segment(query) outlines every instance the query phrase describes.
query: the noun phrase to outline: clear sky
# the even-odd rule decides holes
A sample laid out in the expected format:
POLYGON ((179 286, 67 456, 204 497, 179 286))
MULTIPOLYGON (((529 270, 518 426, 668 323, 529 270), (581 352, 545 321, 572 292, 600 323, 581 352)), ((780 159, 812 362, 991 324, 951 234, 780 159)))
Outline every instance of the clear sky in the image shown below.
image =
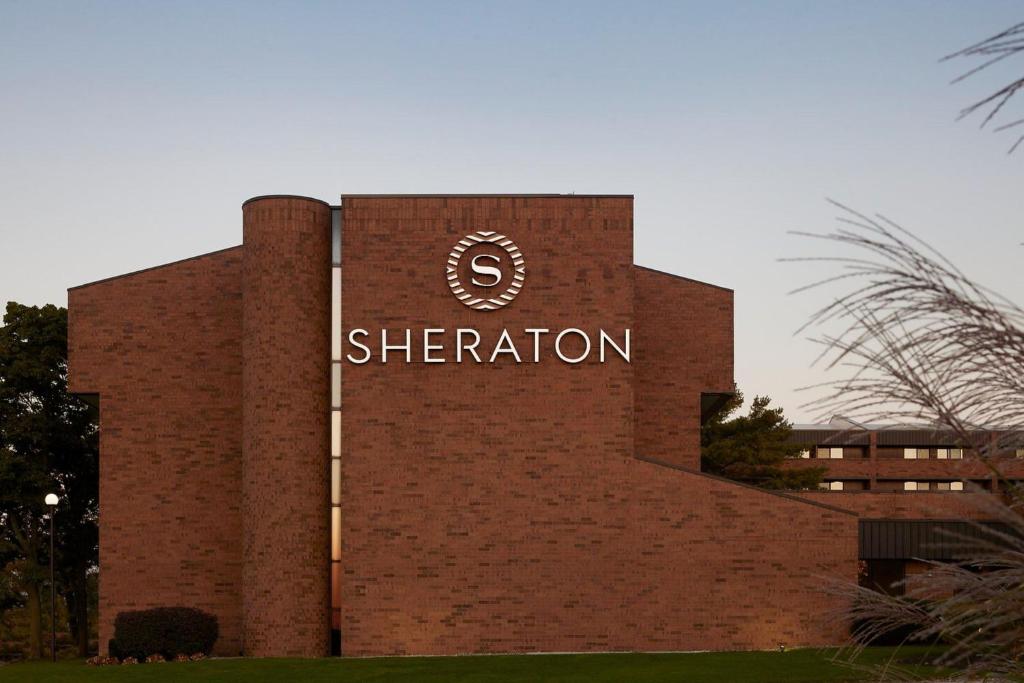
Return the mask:
POLYGON ((343 193, 571 192, 636 194, 635 262, 736 290, 736 377, 745 394, 768 393, 801 422, 817 416, 797 387, 824 378, 811 364, 816 348, 792 334, 828 293, 786 296, 824 271, 778 262, 778 258, 822 252, 787 230, 828 230, 836 213, 823 199, 830 196, 864 211, 884 213, 931 242, 978 280, 1024 303, 1020 220, 1024 212, 1024 150, 1007 157, 1011 137, 977 130, 978 121, 953 122, 958 109, 1024 68, 1020 63, 953 87, 947 83, 970 64, 938 63, 939 57, 1024 19, 1021 1, 900 2, 528 2, 498 3, 24 2, 0 0, 0 300, 66 304, 66 287, 240 243, 242 200, 263 193, 296 193, 334 201, 343 193))

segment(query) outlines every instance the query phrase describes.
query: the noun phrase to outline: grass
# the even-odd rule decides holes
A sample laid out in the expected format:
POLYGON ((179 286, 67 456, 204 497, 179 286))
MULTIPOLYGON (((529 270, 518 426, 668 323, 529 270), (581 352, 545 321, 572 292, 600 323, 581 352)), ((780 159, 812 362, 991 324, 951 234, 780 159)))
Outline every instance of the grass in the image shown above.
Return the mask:
MULTIPOLYGON (((96 667, 85 666, 83 660, 21 663, 0 666, 0 683, 19 681, 54 683, 100 681, 153 682, 182 680, 230 682, 297 681, 304 683, 364 681, 466 682, 479 683, 527 681, 590 682, 613 681, 645 682, 660 681, 684 681, 688 683, 747 683, 861 681, 878 680, 877 672, 864 669, 884 665, 894 655, 892 648, 869 648, 855 667, 832 661, 837 651, 808 649, 783 652, 736 652, 657 654, 629 653, 600 654, 378 658, 368 659, 216 659, 198 662, 96 667)), ((921 675, 936 674, 935 670, 915 664, 925 658, 925 648, 903 648, 895 658, 901 668, 921 675)))

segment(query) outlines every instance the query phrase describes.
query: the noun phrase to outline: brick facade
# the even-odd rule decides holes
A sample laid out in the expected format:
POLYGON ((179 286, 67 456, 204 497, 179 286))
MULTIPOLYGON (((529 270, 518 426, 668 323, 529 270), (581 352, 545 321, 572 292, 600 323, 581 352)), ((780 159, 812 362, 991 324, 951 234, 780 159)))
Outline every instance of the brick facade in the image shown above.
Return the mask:
POLYGON ((221 622, 217 654, 238 655, 242 650, 242 523, 240 490, 242 475, 242 296, 241 287, 242 249, 236 248, 69 290, 69 387, 72 392, 100 395, 100 561, 99 634, 101 651, 113 635, 113 620, 119 611, 169 605, 195 606, 213 612, 221 622))
MULTIPOLYGON (((855 579, 856 516, 846 511, 727 482, 698 473, 701 395, 732 389, 732 292, 632 266, 632 197, 353 197, 343 198, 342 329, 474 328, 488 349, 507 328, 524 352, 523 328, 606 330, 617 338, 632 329, 633 363, 614 357, 568 365, 546 352, 541 362, 451 363, 342 364, 342 647, 345 655, 530 651, 766 648, 834 643, 843 635, 826 617, 838 606, 818 590, 824 577, 855 579), (472 311, 454 298, 445 280, 445 257, 460 238, 478 229, 508 233, 526 256, 526 285, 509 307, 493 312, 472 311)), ((119 610, 164 604, 194 604, 221 618, 220 654, 319 655, 326 651, 328 615, 328 472, 329 208, 312 200, 274 197, 244 205, 244 247, 70 291, 72 390, 101 395, 101 638, 119 610)))
POLYGON ((731 290, 636 266, 635 320, 636 356, 635 366, 635 450, 638 455, 654 457, 693 469, 700 469, 700 421, 693 417, 700 415, 702 393, 729 393, 733 391, 733 294, 731 290))

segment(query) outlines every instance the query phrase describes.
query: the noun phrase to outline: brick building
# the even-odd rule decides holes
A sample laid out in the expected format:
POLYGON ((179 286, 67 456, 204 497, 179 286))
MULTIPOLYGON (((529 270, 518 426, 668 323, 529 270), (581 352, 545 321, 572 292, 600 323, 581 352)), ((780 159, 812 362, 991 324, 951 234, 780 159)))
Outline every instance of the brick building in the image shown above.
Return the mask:
POLYGON ((926 571, 928 560, 948 561, 957 559, 971 536, 984 535, 984 525, 999 525, 987 495, 1001 492, 999 487, 1024 483, 1024 454, 1017 431, 992 430, 970 433, 970 443, 964 444, 961 437, 945 429, 921 425, 858 424, 838 416, 824 424, 795 425, 790 439, 803 447, 799 457, 786 462, 787 468, 825 467, 820 492, 799 492, 800 498, 833 504, 856 513, 860 519, 858 557, 864 564, 863 583, 888 592, 901 592, 901 580, 911 573, 926 571))
POLYGON ((732 291, 633 265, 633 201, 631 196, 343 196, 338 206, 296 196, 257 197, 243 204, 241 246, 70 289, 69 359, 71 390, 96 397, 100 407, 100 640, 104 649, 118 611, 163 605, 194 605, 218 615, 218 654, 322 656, 491 652, 744 649, 836 643, 845 635, 830 616, 840 605, 819 589, 825 578, 856 579, 857 515, 827 502, 761 491, 699 473, 699 425, 733 387, 732 291))

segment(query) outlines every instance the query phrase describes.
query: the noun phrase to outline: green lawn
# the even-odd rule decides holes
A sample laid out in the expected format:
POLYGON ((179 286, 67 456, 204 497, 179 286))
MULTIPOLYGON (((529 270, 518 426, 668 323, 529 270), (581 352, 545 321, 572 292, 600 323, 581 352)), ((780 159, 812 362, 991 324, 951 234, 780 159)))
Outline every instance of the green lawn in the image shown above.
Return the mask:
MULTIPOLYGON (((878 674, 831 662, 836 651, 807 649, 784 652, 695 653, 689 654, 618 654, 431 657, 352 659, 226 659, 199 662, 97 667, 86 666, 81 660, 57 663, 22 663, 0 666, 0 683, 23 681, 62 683, 72 681, 171 681, 176 680, 232 682, 285 681, 312 683, 331 681, 389 681, 442 682, 553 681, 564 682, 625 681, 641 683, 651 681, 684 681, 688 683, 769 683, 786 681, 813 682, 878 680, 878 674)), ((924 675, 935 671, 914 665, 926 655, 923 648, 905 648, 896 656, 900 667, 924 675)), ((871 648, 857 663, 866 667, 882 665, 892 657, 892 648, 871 648)))

